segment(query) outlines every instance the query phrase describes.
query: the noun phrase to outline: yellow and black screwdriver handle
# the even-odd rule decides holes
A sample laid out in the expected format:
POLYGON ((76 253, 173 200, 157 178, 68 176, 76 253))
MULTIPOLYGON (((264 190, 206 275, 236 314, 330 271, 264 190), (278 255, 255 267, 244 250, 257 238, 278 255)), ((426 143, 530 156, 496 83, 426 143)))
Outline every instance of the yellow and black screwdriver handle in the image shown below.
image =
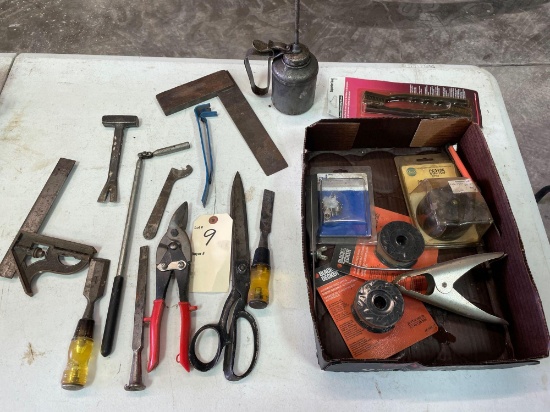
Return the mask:
POLYGON ((270 267, 270 252, 268 248, 262 247, 258 247, 255 251, 253 262, 251 266, 251 283, 248 296, 248 305, 255 309, 262 309, 268 306, 269 300, 269 285, 271 268, 270 267))
POLYGON ((106 259, 95 258, 90 261, 90 264, 83 294, 86 298, 88 302, 83 316, 78 323, 69 347, 68 358, 67 364, 63 374, 61 383, 63 389, 70 390, 78 390, 83 388, 87 380, 88 370, 88 364, 92 355, 94 322, 93 318, 95 302, 103 295, 108 274, 110 261, 106 259))
POLYGON ((263 197, 260 224, 260 238, 258 247, 255 251, 253 261, 251 267, 251 273, 250 277, 251 283, 248 295, 248 304, 251 308, 258 309, 262 309, 266 308, 269 302, 269 284, 271 268, 270 263, 270 251, 268 247, 268 236, 271 230, 275 192, 265 189, 263 197))
POLYGON ((88 365, 93 349, 93 332, 95 321, 92 319, 81 318, 79 321, 69 347, 68 358, 67 365, 63 374, 62 383, 63 389, 72 390, 79 390, 84 386, 87 380, 88 369, 88 365))

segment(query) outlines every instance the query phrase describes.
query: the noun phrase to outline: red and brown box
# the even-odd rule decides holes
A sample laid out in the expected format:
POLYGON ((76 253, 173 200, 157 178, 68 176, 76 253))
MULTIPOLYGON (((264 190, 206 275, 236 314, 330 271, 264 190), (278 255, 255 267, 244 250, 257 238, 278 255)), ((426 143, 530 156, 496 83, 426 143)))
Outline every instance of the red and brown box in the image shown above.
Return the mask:
POLYGON ((332 371, 410 370, 502 368, 538 363, 537 359, 548 357, 550 338, 541 302, 523 251, 521 232, 516 223, 503 187, 480 126, 465 119, 450 119, 372 118, 368 119, 350 119, 322 120, 308 127, 305 135, 302 198, 303 255, 310 307, 316 337, 318 361, 322 369, 332 371), (326 308, 314 289, 313 277, 319 264, 314 258, 317 245, 314 234, 317 205, 310 196, 315 187, 309 170, 315 167, 333 167, 338 170, 345 170, 346 166, 370 166, 373 174, 374 201, 377 206, 402 214, 408 213, 394 162, 395 156, 443 151, 446 145, 456 143, 460 157, 481 191, 490 208, 495 223, 485 235, 483 248, 444 249, 439 252, 439 262, 479 252, 504 252, 508 257, 491 265, 473 270, 455 284, 456 289, 475 305, 508 321, 510 326, 489 324, 473 320, 427 305, 429 311, 438 324, 439 332, 385 360, 353 359, 326 308))

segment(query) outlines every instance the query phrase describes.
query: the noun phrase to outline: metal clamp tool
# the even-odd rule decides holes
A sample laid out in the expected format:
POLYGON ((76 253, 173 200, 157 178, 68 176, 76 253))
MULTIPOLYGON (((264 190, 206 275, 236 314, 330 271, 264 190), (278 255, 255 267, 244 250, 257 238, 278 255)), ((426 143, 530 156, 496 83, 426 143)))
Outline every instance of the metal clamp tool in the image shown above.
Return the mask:
POLYGON ((414 298, 429 304, 436 306, 472 319, 492 323, 508 325, 507 321, 484 311, 474 305, 461 295, 454 287, 455 282, 473 268, 483 263, 504 257, 504 253, 498 252, 496 253, 487 253, 474 255, 438 264, 431 267, 405 273, 397 277, 393 281, 403 294, 414 298), (405 283, 423 277, 427 282, 428 288, 426 294, 420 293, 405 287, 405 283))

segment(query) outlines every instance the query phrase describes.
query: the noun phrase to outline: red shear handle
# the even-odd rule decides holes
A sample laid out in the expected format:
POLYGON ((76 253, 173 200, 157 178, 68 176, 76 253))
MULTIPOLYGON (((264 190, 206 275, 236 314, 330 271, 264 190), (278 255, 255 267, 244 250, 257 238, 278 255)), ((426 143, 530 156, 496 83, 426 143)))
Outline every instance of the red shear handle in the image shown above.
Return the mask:
POLYGON ((147 371, 150 372, 158 365, 159 359, 160 333, 160 329, 162 316, 164 308, 164 299, 155 299, 151 316, 147 318, 144 318, 144 321, 149 323, 149 358, 148 362, 147 371))
POLYGON ((189 342, 190 326, 191 322, 190 317, 190 312, 197 310, 197 306, 192 306, 187 302, 179 302, 179 305, 181 317, 180 342, 180 349, 179 354, 176 358, 177 362, 181 364, 185 369, 188 373, 190 370, 190 365, 188 353, 189 351, 189 342))

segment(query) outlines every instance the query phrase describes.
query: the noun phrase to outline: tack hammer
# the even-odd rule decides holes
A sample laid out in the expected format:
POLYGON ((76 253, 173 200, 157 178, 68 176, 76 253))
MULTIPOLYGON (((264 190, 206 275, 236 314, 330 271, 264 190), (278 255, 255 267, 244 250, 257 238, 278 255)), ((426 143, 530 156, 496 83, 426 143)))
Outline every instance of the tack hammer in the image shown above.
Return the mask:
POLYGON ((139 120, 137 116, 123 115, 110 115, 102 117, 102 122, 105 127, 115 127, 112 150, 109 167, 109 171, 107 181, 100 194, 97 202, 104 202, 108 201, 113 202, 118 202, 118 173, 119 169, 124 133, 124 129, 131 127, 139 127, 139 120))

